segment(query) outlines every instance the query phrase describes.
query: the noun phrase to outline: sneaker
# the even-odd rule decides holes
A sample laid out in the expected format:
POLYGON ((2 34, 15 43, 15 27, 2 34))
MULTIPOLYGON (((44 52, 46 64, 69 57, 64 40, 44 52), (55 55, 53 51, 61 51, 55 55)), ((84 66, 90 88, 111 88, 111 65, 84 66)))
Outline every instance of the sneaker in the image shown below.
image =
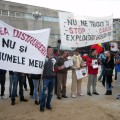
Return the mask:
POLYGON ((87 93, 87 95, 92 96, 92 94, 91 93, 87 93))
POLYGON ((27 102, 28 102, 28 100, 23 98, 24 99, 20 99, 20 101, 27 102))
POLYGON ((67 96, 63 95, 61 96, 64 98, 69 98, 67 96))
POLYGON ((8 99, 8 97, 4 95, 0 97, 2 98, 0 99, 8 99))
POLYGON ((34 104, 39 105, 39 102, 37 101, 34 102, 36 103, 34 104))
POLYGON ((73 93, 72 98, 76 98, 76 97, 73 93))
POLYGON ((61 100, 62 98, 59 96, 57 96, 57 99, 61 100))
POLYGON ((43 112, 44 112, 44 108, 40 108, 40 111, 43 112))

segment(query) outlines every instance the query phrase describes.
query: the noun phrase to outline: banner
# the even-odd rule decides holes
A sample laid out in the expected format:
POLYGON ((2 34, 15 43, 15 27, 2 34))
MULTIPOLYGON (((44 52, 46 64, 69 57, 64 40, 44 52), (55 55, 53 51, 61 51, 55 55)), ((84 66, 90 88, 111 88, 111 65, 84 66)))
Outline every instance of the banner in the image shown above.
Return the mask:
POLYGON ((112 39, 113 41, 113 34, 112 36, 113 26, 113 20, 112 16, 100 18, 90 18, 92 17, 82 18, 74 16, 72 13, 59 12, 60 25, 61 41, 61 48, 64 47, 81 47, 88 46, 94 44, 102 43, 111 41, 112 39))
POLYGON ((0 22, 0 69, 11 70, 13 71, 27 73, 40 74, 42 73, 45 60, 45 59, 47 52, 48 41, 50 32, 50 28, 46 29, 34 31, 30 31, 20 30, 12 27, 8 25, 1 21, 0 22))

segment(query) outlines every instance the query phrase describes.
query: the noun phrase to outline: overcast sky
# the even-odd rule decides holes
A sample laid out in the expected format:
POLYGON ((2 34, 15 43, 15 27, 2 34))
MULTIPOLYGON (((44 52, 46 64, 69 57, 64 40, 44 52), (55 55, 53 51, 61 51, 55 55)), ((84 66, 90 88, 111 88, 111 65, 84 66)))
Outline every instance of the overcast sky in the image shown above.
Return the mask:
POLYGON ((80 16, 87 16, 98 17, 109 16, 113 14, 113 17, 116 18, 120 18, 120 0, 8 0, 6 1, 11 1, 25 4, 34 5, 36 6, 45 7, 53 9, 61 10, 65 11, 72 12, 79 15, 80 16))

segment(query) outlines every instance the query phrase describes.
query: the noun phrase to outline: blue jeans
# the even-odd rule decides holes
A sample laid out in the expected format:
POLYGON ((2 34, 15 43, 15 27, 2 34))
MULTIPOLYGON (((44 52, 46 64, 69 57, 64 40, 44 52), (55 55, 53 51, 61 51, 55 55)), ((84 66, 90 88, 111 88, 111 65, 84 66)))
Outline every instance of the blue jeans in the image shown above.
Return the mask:
POLYGON ((108 91, 112 91, 112 83, 108 83, 106 79, 106 90, 108 91))
POLYGON ((20 100, 23 99, 24 99, 23 88, 24 81, 25 77, 20 74, 15 74, 14 72, 14 80, 12 93, 11 100, 15 100, 16 93, 17 89, 17 84, 19 81, 19 90, 20 100))
POLYGON ((34 90, 33 93, 34 100, 37 101, 37 92, 39 84, 39 79, 37 80, 33 79, 34 90))
MULTIPOLYGON (((17 89, 18 82, 15 81, 15 79, 14 74, 10 75, 9 76, 10 81, 9 90, 9 96, 13 95, 12 94, 13 88, 13 84, 17 84, 15 86, 17 89), (15 82, 17 83, 14 83, 15 82)), ((17 95, 17 90, 16 88, 15 95, 17 95)))
POLYGON ((44 109, 45 105, 47 107, 51 107, 50 103, 53 95, 53 91, 55 82, 55 79, 43 79, 43 88, 41 100, 40 107, 42 109, 44 109))

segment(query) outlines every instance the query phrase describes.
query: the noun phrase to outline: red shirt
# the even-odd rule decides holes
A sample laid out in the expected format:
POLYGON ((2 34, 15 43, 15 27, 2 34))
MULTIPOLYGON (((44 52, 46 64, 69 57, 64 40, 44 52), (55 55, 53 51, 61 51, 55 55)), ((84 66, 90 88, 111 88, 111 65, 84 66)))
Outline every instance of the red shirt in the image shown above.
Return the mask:
POLYGON ((93 68, 91 64, 93 59, 94 60, 96 59, 92 58, 89 57, 87 60, 86 64, 88 67, 88 74, 95 74, 93 75, 98 74, 98 68, 93 68))

